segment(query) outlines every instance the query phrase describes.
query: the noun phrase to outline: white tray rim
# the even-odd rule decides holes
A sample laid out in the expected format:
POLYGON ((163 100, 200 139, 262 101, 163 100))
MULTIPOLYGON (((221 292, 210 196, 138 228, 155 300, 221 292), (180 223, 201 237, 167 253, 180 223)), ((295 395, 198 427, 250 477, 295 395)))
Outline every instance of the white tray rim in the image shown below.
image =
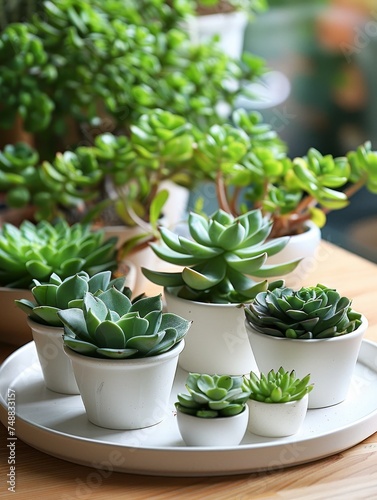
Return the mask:
MULTIPOLYGON (((343 451, 359 443, 377 431, 377 403, 370 413, 359 419, 338 427, 334 430, 299 439, 287 438, 251 444, 241 444, 235 447, 137 446, 117 444, 102 438, 97 440, 73 434, 68 434, 30 420, 21 414, 16 413, 16 437, 38 450, 60 459, 86 466, 102 469, 111 469, 118 472, 158 476, 175 476, 190 477, 234 475, 273 470, 314 461, 343 451), (111 460, 114 452, 121 459, 111 460)), ((13 379, 3 379, 7 369, 14 369, 20 360, 27 358, 31 360, 30 366, 36 356, 34 342, 30 342, 18 349, 5 360, 0 367, 0 375, 1 387, 11 383, 13 379)), ((377 374, 377 344, 368 340, 363 340, 359 356, 358 363, 364 363, 377 374)), ((0 389, 0 422, 7 427, 7 403, 0 389)), ((28 368, 27 363, 23 368, 28 368)))

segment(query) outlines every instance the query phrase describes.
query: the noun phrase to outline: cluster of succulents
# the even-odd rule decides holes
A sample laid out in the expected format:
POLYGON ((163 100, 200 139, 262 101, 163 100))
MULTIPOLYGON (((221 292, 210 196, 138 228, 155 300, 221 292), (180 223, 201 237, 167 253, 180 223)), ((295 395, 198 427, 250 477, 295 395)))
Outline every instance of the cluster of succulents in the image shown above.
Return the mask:
POLYGON ((278 371, 271 370, 266 374, 262 373, 258 376, 255 372, 251 372, 249 377, 245 377, 244 382, 245 390, 249 391, 249 399, 267 403, 283 403, 300 400, 313 389, 314 385, 310 383, 310 373, 302 378, 297 378, 295 370, 287 371, 281 366, 278 371))
POLYGON ((250 392, 244 387, 242 376, 214 375, 194 373, 190 373, 186 380, 186 387, 189 394, 180 393, 176 396, 178 400, 175 404, 176 409, 180 412, 202 418, 209 418, 228 417, 236 415, 242 412, 249 397, 250 392))
POLYGON ((189 216, 188 227, 191 239, 178 235, 164 227, 159 228, 163 244, 150 244, 156 255, 165 261, 180 266, 184 266, 183 272, 158 272, 143 268, 144 275, 151 281, 159 285, 177 290, 177 295, 183 298, 204 302, 221 303, 241 303, 254 298, 260 291, 277 287, 282 285, 282 280, 256 282, 252 277, 263 278, 280 276, 290 272, 296 267, 299 261, 294 261, 276 265, 266 265, 267 257, 275 254, 282 250, 288 242, 288 238, 282 238, 266 241, 271 230, 271 221, 262 216, 261 210, 253 210, 238 217, 233 216, 220 209, 209 217, 192 212, 189 216))
POLYGON ((162 312, 163 303, 160 295, 149 297, 137 298, 133 301, 125 294, 113 287, 99 294, 85 293, 81 306, 58 311, 57 314, 64 326, 64 344, 78 353, 92 357, 117 359, 150 357, 166 352, 183 339, 192 323, 175 314, 162 312))
POLYGON ((361 314, 353 310, 351 306, 351 300, 346 297, 342 297, 338 291, 321 284, 314 286, 303 287, 297 290, 286 287, 278 288, 259 293, 252 302, 245 307, 246 319, 253 328, 259 332, 277 337, 286 337, 294 339, 317 339, 334 337, 350 333, 356 330, 361 325, 361 314))
POLYGON ((111 271, 105 271, 97 273, 90 277, 88 273, 83 271, 62 280, 57 274, 53 273, 48 282, 42 283, 37 280, 33 280, 34 285, 31 291, 34 298, 34 302, 24 298, 15 301, 17 305, 27 314, 30 319, 38 323, 54 326, 61 327, 62 323, 57 314, 59 310, 75 307, 82 307, 83 299, 86 293, 89 292, 95 296, 113 287, 131 297, 132 292, 128 287, 124 288, 126 278, 123 276, 112 279, 112 275, 111 271))
POLYGON ((88 226, 77 223, 70 226, 66 221, 62 220, 52 224, 44 220, 36 224, 24 219, 19 228, 9 223, 4 223, 0 230, 0 286, 11 288, 28 288, 32 286, 34 278, 40 281, 47 281, 54 272, 62 279, 84 270, 90 275, 107 270, 113 270, 117 268, 116 253, 117 238, 105 239, 104 231, 94 231, 88 226))

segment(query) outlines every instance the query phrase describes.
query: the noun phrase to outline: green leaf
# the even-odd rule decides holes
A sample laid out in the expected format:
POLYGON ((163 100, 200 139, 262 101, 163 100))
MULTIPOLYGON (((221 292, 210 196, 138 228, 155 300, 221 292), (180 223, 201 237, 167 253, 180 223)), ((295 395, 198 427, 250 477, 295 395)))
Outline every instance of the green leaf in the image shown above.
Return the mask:
POLYGON ((115 311, 121 316, 125 314, 130 311, 132 305, 130 299, 122 292, 115 288, 111 288, 99 294, 98 297, 110 310, 115 311))
POLYGON ((247 258, 238 258, 236 254, 230 253, 226 253, 224 257, 228 265, 233 269, 239 272, 249 275, 255 275, 255 272, 259 270, 267 260, 267 253, 263 253, 255 257, 247 258))
POLYGON ((263 266, 257 271, 253 271, 253 276, 258 277, 263 277, 267 278, 270 277, 286 275, 295 270, 295 269, 302 259, 297 260, 286 263, 278 265, 269 265, 263 266))
POLYGON ((184 283, 181 272, 174 273, 157 271, 150 270, 143 267, 142 266, 141 270, 144 276, 151 281, 151 282, 164 287, 175 287, 183 285, 184 283))
POLYGON ((93 339, 98 347, 102 348, 123 349, 126 347, 126 341, 124 333, 122 329, 119 325, 114 323, 110 321, 104 321, 97 326, 95 333, 95 338, 93 339))
POLYGON ((64 344, 73 350, 79 353, 86 355, 90 355, 96 352, 97 348, 95 345, 89 342, 84 341, 75 339, 69 336, 65 335, 64 338, 64 344))

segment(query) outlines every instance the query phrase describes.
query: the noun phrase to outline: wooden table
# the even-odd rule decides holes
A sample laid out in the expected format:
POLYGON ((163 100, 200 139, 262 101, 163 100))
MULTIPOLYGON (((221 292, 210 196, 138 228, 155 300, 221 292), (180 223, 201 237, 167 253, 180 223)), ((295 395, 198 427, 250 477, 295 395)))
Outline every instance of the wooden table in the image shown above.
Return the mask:
MULTIPOLYGON (((174 478, 141 476, 96 470, 57 459, 36 450, 18 440, 16 450, 16 499, 90 500, 101 499, 159 499, 174 498, 230 500, 267 499, 312 500, 345 499, 349 500, 377 498, 377 433, 361 443, 339 454, 307 464, 280 470, 225 477, 195 478, 174 478)), ((377 266, 328 243, 323 242, 312 266, 311 274, 306 280, 306 284, 322 283, 337 288, 342 294, 353 298, 353 306, 368 318, 370 326, 365 337, 377 342, 377 266)), ((9 472, 6 429, 0 424, 0 498, 13 498, 7 491, 7 476, 9 472)), ((0 348, 1 361, 16 348, 2 344, 0 348)))

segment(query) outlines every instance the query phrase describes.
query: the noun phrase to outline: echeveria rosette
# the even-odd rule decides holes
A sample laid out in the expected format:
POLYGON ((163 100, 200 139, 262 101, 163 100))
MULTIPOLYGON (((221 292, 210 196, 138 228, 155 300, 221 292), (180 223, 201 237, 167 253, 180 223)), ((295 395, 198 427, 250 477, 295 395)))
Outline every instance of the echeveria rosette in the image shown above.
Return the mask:
POLYGON ((64 326, 64 344, 78 353, 92 357, 117 359, 150 357, 166 352, 183 339, 192 323, 173 313, 163 313, 161 295, 150 297, 144 297, 133 302, 124 294, 114 287, 96 296, 89 292, 85 294, 81 308, 73 308, 62 310, 57 313, 64 326))
POLYGON ((262 373, 258 376, 255 372, 251 372, 249 377, 245 377, 244 382, 245 389, 249 391, 249 399, 267 403, 284 403, 292 401, 297 401, 301 399, 313 389, 313 384, 309 385, 310 377, 310 373, 302 378, 297 378, 295 370, 289 372, 280 367, 278 371, 270 370, 267 374, 262 373))
POLYGON ((0 286, 11 288, 30 288, 33 284, 33 279, 46 282, 54 272, 63 279, 84 270, 90 275, 106 270, 113 270, 117 267, 116 254, 116 246, 117 238, 105 239, 104 231, 93 231, 89 226, 77 223, 70 226, 66 221, 60 220, 54 224, 44 220, 36 224, 26 220, 18 227, 6 222, 0 230, 0 286))
POLYGON ((303 287, 296 291, 290 288, 284 287, 259 293, 252 302, 245 307, 246 319, 255 330, 265 334, 277 337, 286 337, 294 339, 317 339, 334 337, 343 335, 353 332, 360 326, 362 315, 351 308, 351 300, 342 296, 334 289, 319 284, 315 286, 303 287))
POLYGON ((254 210, 237 217, 231 215, 219 209, 210 218, 193 212, 189 214, 188 225, 191 239, 178 235, 164 227, 160 228, 162 244, 151 244, 155 254, 166 262, 185 267, 179 272, 159 272, 142 268, 144 275, 150 280, 158 285, 174 289, 180 297, 201 302, 222 303, 240 303, 249 301, 261 291, 283 285, 283 280, 257 282, 251 277, 264 278, 280 276, 289 273, 298 265, 298 260, 277 265, 266 265, 267 257, 276 254, 284 248, 288 242, 288 237, 266 241, 271 230, 271 222, 263 217, 260 210, 254 210))
POLYGON ((83 298, 88 291, 97 295, 113 287, 127 295, 130 299, 132 292, 128 287, 124 288, 125 282, 124 276, 113 279, 111 271, 104 271, 96 274, 90 277, 86 272, 82 271, 63 280, 54 272, 47 283, 42 283, 37 280, 33 280, 34 285, 31 291, 35 300, 22 299, 16 300, 16 305, 28 315, 30 319, 38 323, 45 324, 50 326, 63 327, 62 323, 57 314, 59 310, 75 307, 82 307, 83 298))
POLYGON ((243 384, 243 376, 215 375, 191 373, 187 377, 185 385, 189 394, 182 393, 178 393, 177 397, 178 401, 175 404, 176 409, 180 412, 202 418, 230 417, 240 413, 244 410, 246 402, 249 397, 250 391, 243 384))

